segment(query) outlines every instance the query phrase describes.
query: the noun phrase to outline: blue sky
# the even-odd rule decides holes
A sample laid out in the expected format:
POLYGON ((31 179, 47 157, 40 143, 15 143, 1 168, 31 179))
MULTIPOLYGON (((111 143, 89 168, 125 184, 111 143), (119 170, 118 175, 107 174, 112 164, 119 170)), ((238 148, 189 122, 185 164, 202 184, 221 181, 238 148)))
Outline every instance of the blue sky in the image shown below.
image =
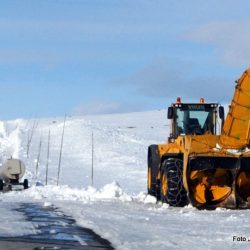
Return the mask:
POLYGON ((198 100, 202 97, 209 101, 229 102, 234 89, 234 82, 250 64, 250 31, 250 5, 249 1, 217 0, 206 1, 194 0, 186 1, 156 0, 23 0, 0 1, 0 119, 9 119, 35 117, 61 116, 65 113, 73 115, 127 112, 165 108, 179 96, 188 101, 198 100))

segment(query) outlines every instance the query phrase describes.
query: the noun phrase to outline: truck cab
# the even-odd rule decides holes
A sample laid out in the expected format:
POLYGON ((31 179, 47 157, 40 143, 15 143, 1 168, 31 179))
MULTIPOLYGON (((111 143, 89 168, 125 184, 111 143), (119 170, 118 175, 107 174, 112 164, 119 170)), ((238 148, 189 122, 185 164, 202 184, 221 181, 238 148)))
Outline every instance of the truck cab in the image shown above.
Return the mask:
POLYGON ((209 133, 216 135, 218 128, 217 123, 218 121, 217 114, 219 110, 219 117, 221 120, 222 127, 224 123, 224 110, 223 106, 220 106, 216 103, 204 103, 204 99, 202 97, 199 103, 182 103, 180 98, 177 98, 177 101, 171 105, 168 109, 168 119, 171 119, 171 129, 170 138, 177 138, 178 136, 193 135, 201 135, 209 133))

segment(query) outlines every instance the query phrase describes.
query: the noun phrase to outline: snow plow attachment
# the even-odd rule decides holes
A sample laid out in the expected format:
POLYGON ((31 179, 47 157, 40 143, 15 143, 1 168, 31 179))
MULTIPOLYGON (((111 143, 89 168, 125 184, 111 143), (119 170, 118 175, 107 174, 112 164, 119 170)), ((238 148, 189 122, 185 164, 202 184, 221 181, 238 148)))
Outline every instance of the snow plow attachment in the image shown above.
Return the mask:
POLYGON ((189 166, 187 175, 187 179, 189 194, 189 198, 191 202, 195 207, 202 208, 213 208, 219 206, 224 206, 232 208, 236 207, 235 191, 234 184, 234 180, 236 175, 238 163, 238 158, 220 157, 197 157, 189 159, 189 166))
POLYGON ((242 157, 238 158, 234 157, 198 157, 189 160, 189 168, 187 174, 187 179, 189 194, 189 199, 193 206, 200 208, 212 209, 218 207, 224 207, 233 209, 240 208, 250 208, 250 157, 242 157))
POLYGON ((156 145, 149 146, 148 163, 148 193, 157 197, 157 199, 167 203, 172 206, 184 206, 189 203, 198 208, 203 209, 213 209, 217 207, 223 207, 235 209, 240 208, 250 208, 250 68, 243 73, 241 77, 236 83, 234 95, 226 118, 224 122, 224 108, 216 103, 205 103, 202 97, 199 103, 183 103, 180 98, 168 108, 168 117, 171 121, 171 130, 170 135, 166 144, 156 145), (218 132, 218 119, 220 119, 221 128, 218 132))

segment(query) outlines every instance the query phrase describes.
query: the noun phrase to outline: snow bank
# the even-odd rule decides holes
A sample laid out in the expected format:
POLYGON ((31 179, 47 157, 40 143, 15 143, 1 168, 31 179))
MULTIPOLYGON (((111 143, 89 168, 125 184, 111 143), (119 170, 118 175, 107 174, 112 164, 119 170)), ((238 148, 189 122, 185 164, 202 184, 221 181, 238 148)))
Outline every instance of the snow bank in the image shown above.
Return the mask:
POLYGON ((29 189, 21 191, 19 190, 6 193, 0 193, 0 197, 6 201, 11 201, 15 197, 16 201, 20 201, 22 202, 29 201, 30 199, 38 201, 73 201, 77 201, 85 203, 97 201, 106 201, 114 202, 112 201, 131 202, 147 204, 157 204, 157 200, 154 196, 148 195, 144 192, 140 192, 139 194, 135 195, 130 195, 125 192, 121 187, 118 182, 114 181, 115 182, 110 183, 99 189, 94 188, 96 187, 90 186, 85 189, 72 188, 68 186, 59 186, 51 185, 45 186, 40 183, 35 186, 31 186, 29 189))
POLYGON ((36 186, 33 186, 26 190, 22 191, 16 191, 5 193, 0 193, 0 197, 6 201, 11 200, 15 197, 17 201, 21 201, 24 202, 31 199, 38 201, 43 200, 56 201, 54 200, 61 201, 80 201, 86 203, 92 201, 106 201, 119 200, 123 202, 129 202, 133 201, 133 197, 124 192, 120 186, 117 182, 113 182, 106 185, 99 190, 91 186, 86 189, 81 189, 73 188, 66 186, 56 186, 52 185, 44 186, 40 185, 36 186))
POLYGON ((14 158, 18 158, 19 156, 20 149, 21 145, 20 134, 20 124, 22 124, 22 120, 15 120, 17 121, 9 122, 1 122, 0 120, 0 151, 1 155, 0 164, 1 164, 6 160, 12 157, 14 158))

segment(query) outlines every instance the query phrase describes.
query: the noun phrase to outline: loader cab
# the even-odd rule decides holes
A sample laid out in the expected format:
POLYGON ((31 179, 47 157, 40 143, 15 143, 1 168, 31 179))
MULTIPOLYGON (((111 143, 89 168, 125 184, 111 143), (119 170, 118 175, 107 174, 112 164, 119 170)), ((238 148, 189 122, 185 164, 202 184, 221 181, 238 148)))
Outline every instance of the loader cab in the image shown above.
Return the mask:
POLYGON ((217 134, 217 112, 219 108, 219 115, 221 119, 223 125, 224 119, 224 110, 222 106, 218 107, 218 103, 204 103, 204 99, 202 97, 199 103, 182 103, 180 99, 181 98, 177 98, 177 102, 171 105, 168 109, 168 118, 172 120, 171 138, 177 138, 178 136, 193 135, 202 135, 208 133, 217 134))

